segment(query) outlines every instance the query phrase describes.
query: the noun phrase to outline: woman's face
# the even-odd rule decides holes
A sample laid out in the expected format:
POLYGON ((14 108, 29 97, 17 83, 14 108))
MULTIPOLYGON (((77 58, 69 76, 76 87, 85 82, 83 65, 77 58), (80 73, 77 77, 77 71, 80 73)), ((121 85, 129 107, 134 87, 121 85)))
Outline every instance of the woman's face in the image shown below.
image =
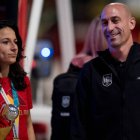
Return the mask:
POLYGON ((1 67, 3 65, 9 65, 15 63, 16 61, 17 56, 18 52, 17 39, 15 33, 13 29, 9 27, 5 27, 5 28, 0 29, 0 63, 1 67))

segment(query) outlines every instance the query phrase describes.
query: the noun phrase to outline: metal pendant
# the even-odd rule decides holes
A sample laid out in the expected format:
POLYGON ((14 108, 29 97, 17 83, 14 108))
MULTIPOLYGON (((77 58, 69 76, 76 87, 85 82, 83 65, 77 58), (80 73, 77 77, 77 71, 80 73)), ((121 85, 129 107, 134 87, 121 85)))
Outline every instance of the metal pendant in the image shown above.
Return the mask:
POLYGON ((15 105, 11 104, 5 104, 3 108, 2 115, 3 116, 8 120, 14 122, 16 118, 17 118, 19 114, 19 110, 18 109, 15 105))

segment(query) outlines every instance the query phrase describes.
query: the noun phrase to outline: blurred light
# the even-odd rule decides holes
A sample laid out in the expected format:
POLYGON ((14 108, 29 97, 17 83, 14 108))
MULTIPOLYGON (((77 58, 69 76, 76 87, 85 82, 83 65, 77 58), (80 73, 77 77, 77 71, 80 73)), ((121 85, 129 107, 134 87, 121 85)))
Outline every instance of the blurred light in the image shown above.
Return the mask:
POLYGON ((46 77, 50 75, 52 66, 52 62, 54 54, 54 50, 53 45, 51 40, 38 40, 35 48, 34 58, 35 64, 32 65, 36 67, 33 67, 32 72, 32 76, 36 78, 42 78, 46 77))
POLYGON ((54 51, 52 47, 47 45, 45 46, 42 48, 41 47, 40 54, 41 58, 49 59, 53 57, 54 53, 54 51))
POLYGON ((34 55, 38 57, 39 60, 40 58, 40 61, 47 61, 53 57, 54 53, 53 45, 51 41, 49 40, 39 40, 37 43, 35 50, 35 54, 34 55))
POLYGON ((46 58, 50 56, 51 54, 51 52, 49 48, 43 48, 41 51, 41 55, 46 58))

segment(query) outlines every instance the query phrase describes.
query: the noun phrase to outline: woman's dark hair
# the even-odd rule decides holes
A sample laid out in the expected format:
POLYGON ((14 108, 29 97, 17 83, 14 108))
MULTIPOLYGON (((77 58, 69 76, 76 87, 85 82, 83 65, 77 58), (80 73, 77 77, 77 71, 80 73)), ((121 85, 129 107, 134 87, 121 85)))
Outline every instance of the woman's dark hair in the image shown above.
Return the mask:
POLYGON ((4 20, 0 20, 0 30, 7 27, 11 28, 15 33, 17 40, 18 52, 16 60, 16 62, 10 65, 10 69, 8 77, 11 79, 13 83, 16 90, 22 90, 26 88, 26 84, 24 80, 24 78, 26 75, 27 74, 21 66, 20 63, 21 59, 23 59, 24 58, 23 53, 22 40, 19 33, 17 25, 12 21, 4 20))

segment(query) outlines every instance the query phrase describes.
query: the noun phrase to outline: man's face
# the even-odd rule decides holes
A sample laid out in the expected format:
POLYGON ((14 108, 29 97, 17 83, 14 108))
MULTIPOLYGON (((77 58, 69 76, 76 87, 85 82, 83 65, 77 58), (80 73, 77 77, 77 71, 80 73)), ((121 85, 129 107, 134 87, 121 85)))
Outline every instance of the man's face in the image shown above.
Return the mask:
POLYGON ((105 7, 102 12, 101 15, 102 28, 106 39, 108 43, 108 45, 114 48, 119 47, 128 43, 131 37, 131 31, 135 26, 134 21, 133 23, 134 18, 132 18, 128 10, 124 7, 121 5, 109 5, 105 7))

